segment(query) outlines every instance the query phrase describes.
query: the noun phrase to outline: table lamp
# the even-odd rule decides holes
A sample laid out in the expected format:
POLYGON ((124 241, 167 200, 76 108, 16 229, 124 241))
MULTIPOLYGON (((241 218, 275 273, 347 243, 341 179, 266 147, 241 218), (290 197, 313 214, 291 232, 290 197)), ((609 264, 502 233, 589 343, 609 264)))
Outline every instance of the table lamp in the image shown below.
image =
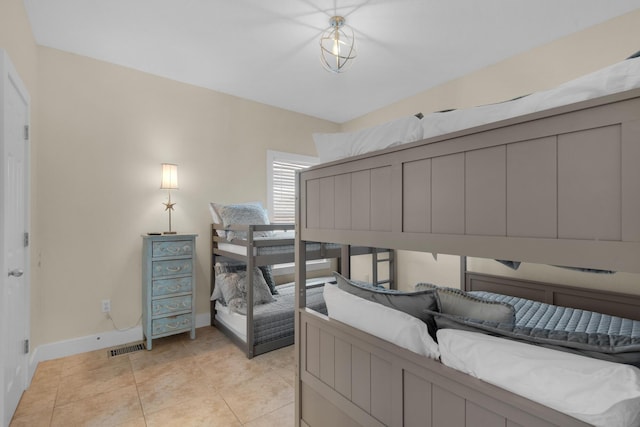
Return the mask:
POLYGON ((176 232, 172 230, 171 217, 171 213, 174 209, 175 203, 171 203, 171 190, 178 190, 177 164, 162 163, 162 178, 161 185, 160 189, 166 189, 168 192, 168 202, 163 203, 165 206, 165 210, 169 212, 169 231, 162 232, 164 234, 176 234, 176 232))

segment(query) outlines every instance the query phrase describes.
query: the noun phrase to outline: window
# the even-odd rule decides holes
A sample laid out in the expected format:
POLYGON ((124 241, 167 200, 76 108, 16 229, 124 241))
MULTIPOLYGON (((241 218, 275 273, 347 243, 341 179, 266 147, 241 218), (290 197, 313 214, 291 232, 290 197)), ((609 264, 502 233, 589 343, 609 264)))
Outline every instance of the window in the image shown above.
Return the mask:
MULTIPOLYGON (((296 171, 312 166, 319 163, 319 158, 269 150, 267 150, 267 191, 269 219, 271 223, 295 223, 295 179, 296 171)), ((307 271, 329 269, 331 264, 328 259, 307 261, 307 271)), ((274 275, 293 274, 294 270, 294 263, 275 265, 273 271, 274 275)))
POLYGON ((319 163, 319 159, 314 157, 269 150, 267 152, 267 178, 268 210, 271 223, 295 223, 295 179, 296 171, 312 166, 319 163))

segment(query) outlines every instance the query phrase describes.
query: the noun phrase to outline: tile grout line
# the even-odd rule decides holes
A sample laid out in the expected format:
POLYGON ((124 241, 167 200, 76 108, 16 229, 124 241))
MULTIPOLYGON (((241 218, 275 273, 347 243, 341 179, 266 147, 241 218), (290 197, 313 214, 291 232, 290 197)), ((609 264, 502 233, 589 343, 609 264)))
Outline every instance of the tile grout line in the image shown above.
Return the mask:
POLYGON ((53 419, 57 404, 58 400, 59 392, 60 385, 62 380, 62 369, 61 371, 58 375, 58 379, 56 387, 56 392, 51 413, 49 425, 50 427, 53 426, 53 419))
POLYGON ((134 382, 135 387, 136 389, 136 393, 140 407, 145 426, 147 426, 148 425, 147 420, 147 416, 144 410, 144 408, 140 394, 138 384, 133 367, 133 363, 130 355, 127 355, 134 382))
MULTIPOLYGON (((216 386, 212 384, 211 386, 220 397, 228 409, 233 415, 239 424, 240 426, 244 426, 244 423, 242 423, 238 415, 231 407, 221 392, 216 386)), ((205 376, 206 374, 206 370, 204 369, 202 370, 205 372, 205 376)), ((197 363, 199 367, 200 367, 200 363, 197 363)), ((186 349, 186 344, 185 347, 186 349)))

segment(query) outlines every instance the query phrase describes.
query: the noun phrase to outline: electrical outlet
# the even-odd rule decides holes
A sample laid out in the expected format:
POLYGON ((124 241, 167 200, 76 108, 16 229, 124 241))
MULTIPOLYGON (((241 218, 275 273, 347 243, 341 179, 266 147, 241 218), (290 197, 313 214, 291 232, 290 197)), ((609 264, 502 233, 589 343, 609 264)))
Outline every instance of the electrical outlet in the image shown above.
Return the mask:
POLYGON ((106 300, 102 300, 102 312, 105 313, 110 313, 111 309, 111 301, 108 299, 104 299, 106 300))

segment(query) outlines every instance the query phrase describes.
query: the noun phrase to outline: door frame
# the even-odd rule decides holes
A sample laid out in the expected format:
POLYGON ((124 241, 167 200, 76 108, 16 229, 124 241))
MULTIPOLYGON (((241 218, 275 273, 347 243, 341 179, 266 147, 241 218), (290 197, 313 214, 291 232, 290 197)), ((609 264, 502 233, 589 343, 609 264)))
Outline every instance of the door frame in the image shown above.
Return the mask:
MULTIPOLYGON (((0 154, 2 158, 0 165, 0 199, 4 200, 5 173, 4 168, 5 144, 4 124, 5 116, 4 96, 7 84, 12 84, 19 92, 27 104, 27 115, 26 119, 29 130, 24 142, 24 155, 25 175, 24 180, 25 214, 25 232, 29 234, 29 240, 31 240, 31 162, 30 150, 31 140, 31 100, 25 85, 19 76, 8 55, 4 49, 0 49, 0 154)), ((25 246, 24 291, 25 300, 24 315, 24 338, 30 340, 31 283, 31 241, 25 246)), ((0 257, 0 308, 4 307, 6 296, 6 279, 7 271, 5 249, 2 245, 0 257)), ((4 425, 4 420, 8 415, 6 406, 4 365, 0 360, 0 425, 4 425)), ((34 353, 30 350, 24 356, 22 362, 22 390, 26 390, 30 381, 29 356, 34 353)), ((0 310, 0 346, 7 341, 7 321, 4 317, 5 310, 0 310)), ((4 212, 0 207, 0 240, 3 246, 6 241, 4 234, 4 228, 5 216, 4 212)))

